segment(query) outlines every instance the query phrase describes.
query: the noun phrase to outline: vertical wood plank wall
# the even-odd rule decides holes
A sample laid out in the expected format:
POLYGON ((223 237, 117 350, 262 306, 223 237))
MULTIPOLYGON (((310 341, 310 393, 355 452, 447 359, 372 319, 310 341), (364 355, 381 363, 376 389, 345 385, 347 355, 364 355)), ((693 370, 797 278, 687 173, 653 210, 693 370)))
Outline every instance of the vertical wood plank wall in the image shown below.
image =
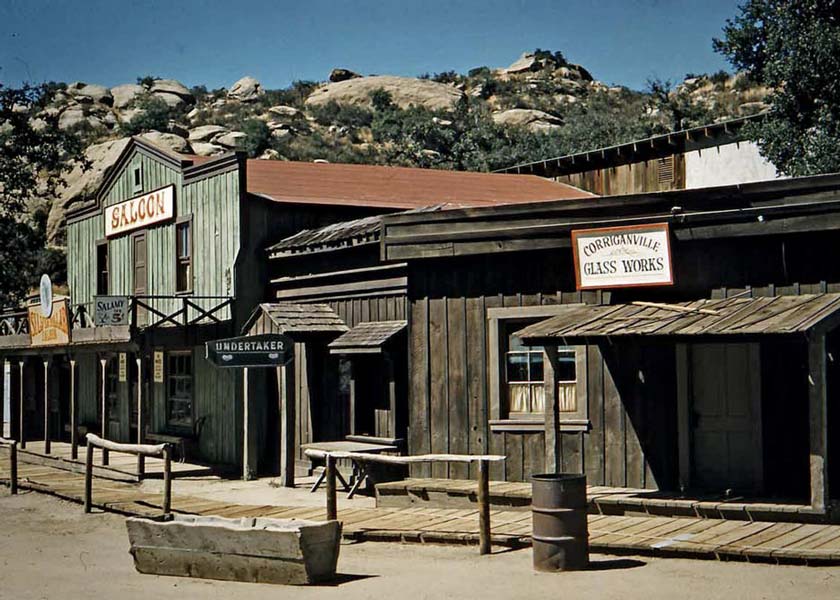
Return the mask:
POLYGON ((681 189, 685 189, 685 158, 683 154, 672 154, 674 163, 673 167, 674 176, 673 180, 660 181, 658 177, 658 161, 654 159, 614 166, 592 169, 578 173, 558 176, 553 179, 560 182, 566 183, 599 195, 620 195, 681 189))
MULTIPOLYGON (((493 308, 601 301, 598 292, 576 292, 567 272, 561 272, 528 253, 441 261, 421 261, 409 269, 409 421, 408 444, 410 453, 483 453, 504 454, 508 459, 490 469, 494 480, 525 481, 532 474, 555 468, 545 464, 545 432, 491 432, 489 425, 489 363, 497 358, 488 356, 488 332, 487 309, 493 308)), ((657 368, 652 360, 668 361, 668 351, 650 351, 651 360, 622 353, 622 365, 593 345, 587 348, 587 397, 591 430, 587 432, 564 432, 559 435, 560 469, 566 472, 586 472, 590 484, 647 488, 655 488, 670 476, 670 466, 659 464, 662 446, 672 442, 661 430, 670 416, 669 408, 656 405, 655 398, 668 396, 651 389, 656 378, 647 376, 648 386, 635 382, 641 372, 657 368), (642 445, 655 449, 656 458, 648 457, 642 445)), ((429 477, 475 478, 475 470, 441 464, 412 468, 412 476, 429 477)))

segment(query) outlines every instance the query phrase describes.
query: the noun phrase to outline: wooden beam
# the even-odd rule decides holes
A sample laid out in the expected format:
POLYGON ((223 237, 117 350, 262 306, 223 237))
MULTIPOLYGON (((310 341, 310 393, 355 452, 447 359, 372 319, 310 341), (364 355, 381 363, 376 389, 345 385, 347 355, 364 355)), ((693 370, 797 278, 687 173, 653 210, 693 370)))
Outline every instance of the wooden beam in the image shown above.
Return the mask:
POLYGON ((491 528, 490 511, 489 488, 489 461, 480 459, 478 471, 479 472, 478 487, 479 523, 479 551, 481 555, 486 555, 491 553, 491 528))
POLYGON ((50 372, 49 368, 51 359, 46 357, 43 361, 44 371, 44 386, 43 390, 44 396, 44 452, 49 455, 51 452, 50 425, 49 386, 49 378, 50 372))
POLYGON ((555 374, 558 366, 558 357, 557 346, 548 345, 543 348, 547 359, 544 364, 545 409, 545 467, 548 472, 560 472, 562 468, 560 459, 561 455, 559 448, 560 438, 558 430, 559 415, 557 401, 555 374))
POLYGON ((387 390, 389 403, 388 436, 395 438, 397 437, 396 428, 396 416, 397 408, 395 372, 394 363, 390 353, 385 352, 384 357, 385 361, 387 384, 387 390))
POLYGON ((691 433, 689 374, 689 352, 687 344, 675 344, 677 396, 677 405, 678 421, 677 426, 678 448, 678 472, 679 486, 681 490, 687 490, 691 487, 690 448, 691 433))
POLYGON ((249 369, 244 367, 242 371, 243 385, 242 391, 243 401, 243 455, 242 459, 243 469, 243 480, 247 481, 253 478, 251 470, 252 466, 250 462, 250 440, 249 407, 250 403, 249 390, 249 369))
POLYGON ((76 374, 76 360, 71 358, 69 362, 70 366, 70 424, 71 460, 78 460, 78 414, 77 397, 76 374))
MULTIPOLYGON (((142 354, 138 352, 136 360, 136 391, 137 413, 137 444, 143 444, 144 440, 144 426, 145 414, 143 408, 143 383, 142 360, 142 354)), ((141 479, 145 474, 145 457, 139 453, 137 461, 137 469, 138 475, 141 479)))
POLYGON ((337 497, 336 474, 336 460, 333 456, 329 455, 325 459, 326 493, 326 519, 329 521, 337 519, 337 497))
POLYGON ((811 336, 808 343, 809 395, 810 433, 810 474, 811 508, 815 511, 824 512, 829 504, 828 457, 827 453, 828 445, 827 392, 825 334, 821 332, 811 336))
MULTIPOLYGON (((101 375, 100 379, 101 383, 101 391, 100 395, 101 409, 101 435, 102 439, 107 439, 108 435, 107 389, 107 383, 106 376, 108 360, 107 358, 100 359, 101 375)), ((102 465, 108 466, 109 462, 109 456, 107 448, 102 450, 102 465)))
POLYGON ((24 398, 24 373, 25 361, 21 360, 19 363, 19 411, 19 427, 20 447, 24 450, 26 447, 25 427, 24 420, 25 407, 24 398))
MULTIPOLYGON (((5 427, 6 416, 5 413, 5 373, 7 362, 5 359, 0 359, 0 437, 6 436, 5 427)), ((11 431, 7 434, 11 437, 11 431)), ((10 422, 10 430, 11 428, 11 420, 10 422)), ((11 391, 10 396, 11 398, 11 391)))
POLYGON ((349 394, 349 431, 350 435, 356 435, 356 407, 357 403, 356 392, 356 381, 353 362, 351 360, 351 374, 349 383, 350 387, 349 394))
POLYGON ((281 400, 281 418, 282 422, 281 439, 281 484, 285 487, 293 488, 295 484, 294 480, 295 470, 295 438, 296 404, 295 389, 294 364, 294 360, 282 367, 281 386, 280 390, 281 400))

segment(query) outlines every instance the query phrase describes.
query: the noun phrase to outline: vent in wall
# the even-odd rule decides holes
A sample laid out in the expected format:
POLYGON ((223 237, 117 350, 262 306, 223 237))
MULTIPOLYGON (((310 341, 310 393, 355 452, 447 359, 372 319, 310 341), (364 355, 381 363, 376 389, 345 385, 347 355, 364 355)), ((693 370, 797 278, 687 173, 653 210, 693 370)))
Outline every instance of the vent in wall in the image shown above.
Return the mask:
POLYGON ((658 184, 674 183, 674 156, 672 155, 667 157, 657 159, 657 164, 658 184))

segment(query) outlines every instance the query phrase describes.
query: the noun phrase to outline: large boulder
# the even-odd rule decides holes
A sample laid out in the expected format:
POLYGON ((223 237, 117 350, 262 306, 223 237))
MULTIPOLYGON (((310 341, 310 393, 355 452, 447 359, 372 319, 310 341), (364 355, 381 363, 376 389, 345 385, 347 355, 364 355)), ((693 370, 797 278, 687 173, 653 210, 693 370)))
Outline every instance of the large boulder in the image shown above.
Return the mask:
POLYGON ((213 139, 214 143, 224 146, 224 147, 233 149, 238 148, 242 145, 247 137, 247 134, 237 131, 232 131, 213 139))
POLYGON ((58 198, 52 205, 49 213, 47 225, 47 234, 49 242, 53 244, 57 243, 59 235, 64 226, 66 211, 74 205, 91 199, 101 184, 107 172, 116 162, 128 143, 130 138, 123 138, 89 146, 85 151, 85 156, 91 167, 85 171, 79 163, 74 165, 70 172, 65 174, 63 178, 65 185, 62 189, 58 198))
POLYGON ((335 68, 330 72, 329 79, 330 82, 338 82, 361 77, 361 75, 350 70, 342 68, 335 68))
POLYGON ((274 106, 268 109, 268 112, 275 116, 282 118, 290 119, 294 119, 302 116, 301 111, 295 107, 283 105, 277 105, 279 106, 274 106))
POLYGON ((171 94, 181 97, 185 102, 190 104, 194 103, 195 99, 193 95, 185 85, 175 80, 158 79, 154 81, 149 91, 154 94, 164 93, 171 94))
POLYGON ((113 98, 113 106, 118 109, 125 108, 133 102, 137 96, 145 92, 145 88, 136 84, 123 84, 111 88, 110 92, 113 98))
POLYGON ((163 100, 170 109, 180 108, 188 103, 182 96, 176 94, 165 92, 158 92, 153 94, 153 97, 163 100))
POLYGON ((370 105, 372 92, 381 89, 389 92, 395 104, 403 108, 413 105, 420 106, 433 110, 451 110, 463 97, 463 92, 451 86, 429 80, 394 76, 372 76, 357 78, 327 84, 313 91, 306 101, 306 106, 321 106, 333 101, 342 104, 366 106, 370 105))
POLYGON ((113 101, 111 93, 106 87, 94 84, 87 84, 79 82, 68 85, 67 92, 79 102, 90 103, 100 103, 110 105, 113 101))
POLYGON ((189 154, 193 151, 188 141, 180 136, 170 133, 164 133, 156 131, 150 131, 139 135, 143 138, 156 145, 179 154, 189 154))
POLYGON ((252 102, 265 93, 259 81, 252 77, 246 76, 235 82, 228 92, 228 97, 243 102, 252 102))
POLYGON ((510 74, 519 74, 533 71, 537 71, 541 69, 542 65, 540 61, 534 53, 525 52, 517 60, 504 70, 505 73, 510 74))
POLYGON ((543 111, 531 109, 512 109, 495 113, 491 116, 496 124, 527 127, 530 131, 545 132, 561 127, 563 123, 562 119, 543 111))
POLYGON ((64 130, 70 129, 79 125, 87 121, 87 118, 83 109, 77 106, 71 106, 62 112, 58 120, 58 125, 59 129, 64 130))
POLYGON ((211 124, 197 127, 193 129, 189 130, 188 138, 190 142, 205 142, 210 140, 215 136, 226 133, 228 130, 227 128, 219 125, 213 125, 211 124))
POLYGON ((214 156, 226 152, 226 148, 219 145, 207 142, 191 142, 193 153, 199 156, 214 156))

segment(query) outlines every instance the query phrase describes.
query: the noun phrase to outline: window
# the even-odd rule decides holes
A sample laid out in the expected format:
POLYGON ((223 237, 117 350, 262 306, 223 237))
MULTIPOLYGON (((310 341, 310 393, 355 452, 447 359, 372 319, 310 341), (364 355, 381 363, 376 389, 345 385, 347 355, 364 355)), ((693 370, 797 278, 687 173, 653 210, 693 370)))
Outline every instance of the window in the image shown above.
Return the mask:
POLYGON ((96 263, 97 267, 96 292, 99 295, 107 295, 109 286, 108 255, 108 243, 105 239, 104 241, 97 242, 96 251, 96 263))
POLYGON ((192 267, 191 263, 192 251, 191 218, 176 223, 176 292, 188 292, 192 291, 192 267))
POLYGON ((675 174, 674 156, 673 155, 662 158, 658 158, 656 163, 657 167, 657 178, 659 184, 669 184, 674 182, 675 174))
POLYGON ((185 430, 192 431, 193 421, 193 363, 191 351, 169 353, 167 360, 167 423, 170 428, 177 430, 185 430))
POLYGON ((487 309, 488 323, 488 359, 490 382, 490 427, 493 432, 507 431, 516 432, 543 431, 545 427, 547 390, 553 391, 556 399, 560 431, 585 431, 589 427, 586 396, 586 346, 537 347, 525 346, 515 334, 524 327, 557 314, 558 306, 535 306, 531 307, 493 308, 487 309))
POLYGON ((142 166, 138 166, 133 169, 133 175, 132 180, 134 193, 141 193, 143 190, 143 185, 142 166))
POLYGON ((508 322, 506 326, 507 332, 507 349, 505 356, 507 392, 506 396, 508 413, 510 417, 531 415, 535 413, 543 414, 545 409, 544 366, 544 353, 542 347, 532 347, 524 346, 514 332, 522 328, 525 324, 513 322, 508 322))

